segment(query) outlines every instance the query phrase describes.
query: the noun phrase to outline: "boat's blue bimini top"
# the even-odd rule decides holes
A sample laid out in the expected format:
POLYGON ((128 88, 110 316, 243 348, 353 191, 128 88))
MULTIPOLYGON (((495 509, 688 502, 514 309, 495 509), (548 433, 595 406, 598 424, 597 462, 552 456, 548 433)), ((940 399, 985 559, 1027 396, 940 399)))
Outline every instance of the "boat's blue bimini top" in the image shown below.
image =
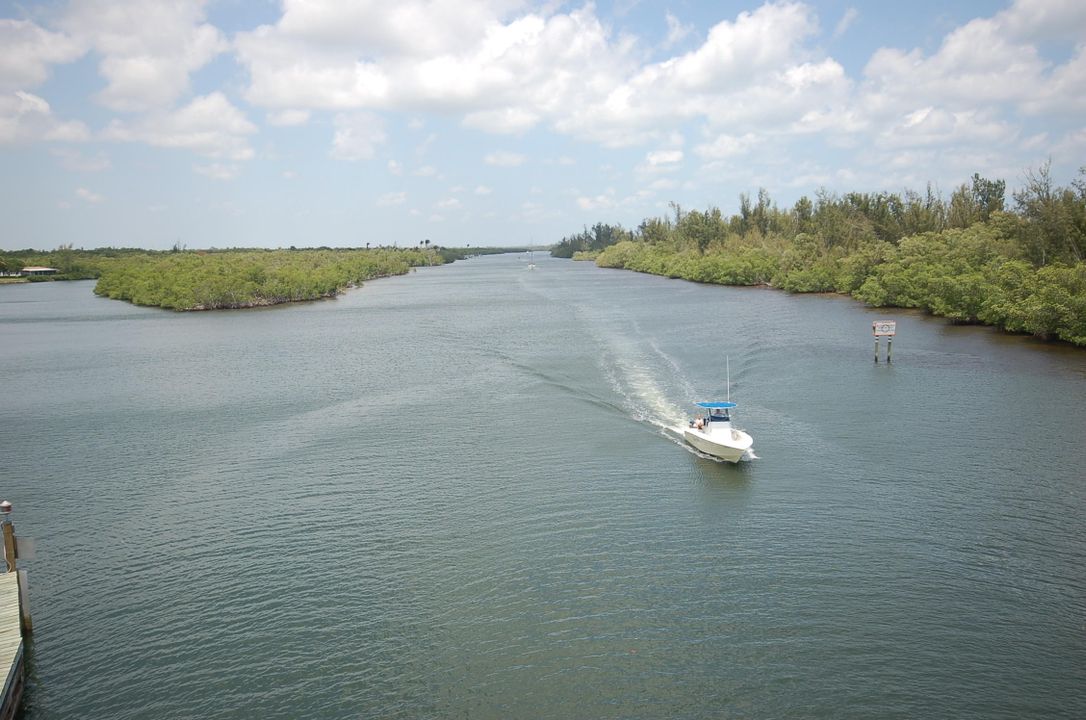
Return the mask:
POLYGON ((728 409, 737 407, 737 403, 718 401, 714 402, 696 402, 695 404, 700 407, 707 409, 728 409))

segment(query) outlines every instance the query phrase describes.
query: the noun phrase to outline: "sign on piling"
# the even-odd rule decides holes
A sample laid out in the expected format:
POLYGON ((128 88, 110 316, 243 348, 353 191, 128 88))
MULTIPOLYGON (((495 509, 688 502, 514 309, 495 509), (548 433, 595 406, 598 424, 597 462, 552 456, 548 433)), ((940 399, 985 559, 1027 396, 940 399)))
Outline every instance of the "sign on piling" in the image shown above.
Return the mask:
POLYGON ((874 359, 877 364, 879 360, 879 355, 880 337, 887 337, 887 363, 891 363, 892 351, 892 344, 893 338, 896 332, 896 321, 890 320, 877 320, 872 323, 874 337, 875 349, 874 359))
POLYGON ((896 329, 896 321, 888 320, 877 320, 872 322, 873 328, 873 332, 876 337, 887 336, 891 337, 895 335, 896 329))

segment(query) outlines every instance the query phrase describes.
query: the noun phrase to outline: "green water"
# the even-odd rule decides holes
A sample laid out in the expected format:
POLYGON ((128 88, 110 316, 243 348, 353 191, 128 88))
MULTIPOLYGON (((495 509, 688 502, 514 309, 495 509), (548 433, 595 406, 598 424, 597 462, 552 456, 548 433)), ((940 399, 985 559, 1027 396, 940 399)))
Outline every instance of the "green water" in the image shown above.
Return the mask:
POLYGON ((331 301, 250 311, 176 314, 95 298, 90 282, 0 286, 0 495, 14 503, 17 533, 36 538, 36 558, 27 562, 35 624, 24 718, 751 718, 1086 717, 1086 353, 897 311, 872 311, 846 299, 699 285, 538 257, 535 271, 511 255, 475 259, 374 282, 331 301), (752 434, 759 460, 733 467, 692 454, 663 429, 684 420, 691 401, 724 397, 727 357, 738 423, 752 434), (871 321, 885 316, 898 320, 893 366, 872 363, 871 321))

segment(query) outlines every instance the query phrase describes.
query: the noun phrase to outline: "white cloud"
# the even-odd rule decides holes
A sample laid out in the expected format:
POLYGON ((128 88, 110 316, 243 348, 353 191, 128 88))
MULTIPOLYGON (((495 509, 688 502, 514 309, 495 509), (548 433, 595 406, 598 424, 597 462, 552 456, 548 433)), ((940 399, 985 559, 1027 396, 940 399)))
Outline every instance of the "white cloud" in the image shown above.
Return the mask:
POLYGON ((413 174, 419 177, 438 177, 438 172, 435 167, 429 165, 425 165, 417 169, 413 174))
POLYGON ((456 198, 445 198, 438 201, 435 205, 436 208, 446 210, 453 209, 457 209, 461 207, 460 201, 456 198))
POLYGON ((609 188, 606 192, 595 196, 581 196, 577 197, 576 202, 579 208, 583 210, 597 210, 613 208, 616 204, 615 196, 615 192, 613 188, 609 188))
POLYGON ((76 189, 75 194, 79 199, 91 204, 97 204, 103 202, 105 197, 86 188, 81 187, 76 189))
MULTIPOLYGON (((984 146, 1017 146, 1024 149, 1037 143, 1037 134, 1029 130, 1031 118, 1042 117, 1059 125, 1060 120, 1073 122, 1086 112, 1086 48, 1080 43, 1066 62, 1054 64, 1043 56, 1038 41, 1073 38, 1080 39, 1086 31, 1086 6, 1079 2, 1019 0, 1009 8, 989 18, 976 18, 946 34, 937 50, 929 55, 918 49, 883 48, 874 53, 864 69, 864 79, 848 112, 837 117, 853 136, 860 130, 870 141, 900 149, 893 162, 925 162, 947 166, 956 158, 985 158, 984 146), (902 153, 901 148, 944 148, 944 154, 936 157, 902 153)), ((812 129, 827 129, 833 118, 830 113, 808 115, 812 129)))
POLYGON ((387 163, 387 168, 390 173, 397 176, 402 175, 403 169, 400 163, 393 159, 390 159, 387 163))
POLYGON ((647 153, 646 162, 651 166, 656 167, 670 165, 674 165, 681 162, 683 158, 683 150, 673 149, 675 150, 664 150, 647 153))
POLYGON ((71 62, 81 56, 86 49, 66 35, 46 30, 31 22, 0 18, 0 46, 3 50, 0 54, 0 90, 24 90, 44 82, 48 78, 51 64, 71 62))
POLYGON ((850 86, 840 64, 828 58, 820 59, 805 42, 817 32, 818 22, 809 7, 795 3, 766 4, 754 11, 741 13, 734 21, 724 21, 713 27, 702 45, 682 55, 642 67, 608 89, 607 93, 573 107, 569 115, 556 121, 558 129, 611 146, 630 145, 668 136, 678 124, 695 118, 720 127, 747 129, 786 128, 796 117, 811 108, 837 105, 846 101, 850 86))
POLYGON ((521 3, 502 0, 465 3, 458 0, 404 0, 391 7, 387 3, 362 0, 349 5, 331 0, 287 1, 279 22, 237 35, 238 60, 247 68, 250 84, 245 95, 250 102, 264 107, 339 109, 355 108, 454 113, 462 117, 464 124, 491 132, 518 133, 546 120, 561 117, 574 102, 599 95, 620 80, 619 68, 634 68, 631 39, 610 42, 607 29, 596 17, 592 6, 564 14, 547 10, 512 15, 521 3))
POLYGON ((332 153, 333 157, 344 160, 366 160, 373 157, 377 147, 385 142, 387 138, 381 118, 370 113, 358 113, 346 114, 336 114, 334 121, 336 129, 332 153))
POLYGON ((1033 98, 1023 103, 1023 110, 1030 115, 1058 114, 1066 116, 1081 117, 1086 111, 1086 44, 1079 44, 1072 57, 1064 64, 1053 69, 1047 81, 1040 86, 1033 98))
POLYGON ((684 155, 682 149, 668 149, 648 152, 643 162, 634 169, 640 175, 653 175, 676 172, 681 169, 681 165, 684 155))
POLYGON ((129 142, 140 142, 159 147, 187 149, 209 158, 239 161, 251 159, 254 154, 246 136, 256 132, 256 127, 219 91, 196 98, 187 105, 173 112, 156 112, 130 123, 114 120, 103 133, 105 139, 129 142))
POLYGON ((229 47, 219 30, 205 22, 204 0, 142 0, 138 3, 118 2, 114 0, 83 0, 69 4, 61 25, 76 42, 94 49, 100 57, 99 70, 108 84, 98 95, 99 101, 111 109, 122 111, 152 111, 167 108, 189 91, 189 76, 229 47))
POLYGON ((484 158, 484 162, 489 165, 500 167, 516 167, 521 165, 526 161, 526 157, 522 154, 504 151, 499 151, 487 154, 484 158))
POLYGON ((475 188, 474 193, 477 195, 483 196, 488 195, 492 193, 492 189, 489 187, 480 185, 475 188))
MULTIPOLYGON (((645 66, 637 42, 627 35, 614 36, 590 4, 575 11, 524 11, 520 3, 403 0, 391 11, 385 4, 364 0, 345 6, 332 0, 287 0, 280 20, 237 36, 238 59, 249 71, 248 101, 271 108, 360 109, 447 113, 459 117, 464 125, 491 133, 518 134, 542 124, 613 148, 667 138, 678 124, 695 118, 733 132, 771 127, 783 133, 810 132, 814 120, 846 111, 852 85, 840 64, 808 45, 818 30, 818 20, 809 6, 792 2, 769 3, 712 27, 703 43, 689 52, 645 66), (414 27, 407 18, 426 18, 414 27)), ((689 29, 668 13, 669 42, 679 42, 689 29)))
POLYGON ((863 89, 868 110, 876 114, 885 110, 910 109, 930 104, 959 108, 974 107, 978 104, 1022 100, 1034 95, 1041 80, 1045 64, 1035 47, 1010 41, 997 23, 988 19, 976 19, 945 36, 941 48, 928 58, 918 49, 907 52, 896 49, 881 49, 874 54, 864 70, 866 81, 863 89))
POLYGON ((48 102, 39 96, 23 91, 18 91, 11 93, 0 93, 0 145, 44 141, 77 142, 87 140, 90 134, 86 126, 79 121, 62 121, 55 117, 48 102))
POLYGON ((944 145, 952 141, 962 145, 972 143, 990 146, 1004 145, 1012 141, 1015 135, 1014 129, 1007 123, 990 119, 979 113, 970 111, 952 112, 931 107, 925 107, 908 114, 898 122, 887 127, 880 134, 881 145, 888 147, 944 145))

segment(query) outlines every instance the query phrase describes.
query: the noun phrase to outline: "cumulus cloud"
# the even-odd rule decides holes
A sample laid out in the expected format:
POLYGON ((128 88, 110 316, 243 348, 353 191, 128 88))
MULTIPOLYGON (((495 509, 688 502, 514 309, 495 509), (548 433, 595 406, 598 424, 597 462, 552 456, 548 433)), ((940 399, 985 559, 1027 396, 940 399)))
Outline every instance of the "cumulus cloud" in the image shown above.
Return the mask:
POLYGON ((642 175, 653 175, 677 172, 680 168, 685 154, 681 149, 667 149, 649 152, 645 157, 644 161, 637 166, 636 171, 642 175))
MULTIPOLYGON (((1086 49, 1080 43, 1065 62, 1054 63, 1042 55, 1040 42, 1081 37, 1086 30, 1086 6, 1078 2, 1020 0, 991 17, 974 19, 946 34, 937 50, 928 54, 919 49, 883 48, 874 53, 864 69, 864 79, 841 122, 883 146, 899 150, 889 161, 896 164, 925 163, 950 166, 957 156, 961 166, 985 157, 984 147, 1028 147, 1038 136, 1028 130, 1031 118, 1043 117, 1054 124, 1073 123, 1086 112, 1086 49), (944 148, 938 157, 923 154, 927 148, 944 148)), ((829 115, 808 114, 813 128, 829 124, 829 115)), ((923 173, 924 164, 919 164, 916 173, 923 173)))
POLYGON ((619 80, 618 66, 634 67, 631 41, 612 42, 591 6, 568 13, 514 13, 520 3, 452 0, 405 0, 391 7, 386 3, 363 0, 347 6, 332 0, 286 1, 280 21, 236 36, 237 59, 247 68, 250 82, 245 95, 251 103, 271 108, 354 109, 443 112, 458 114, 466 125, 490 132, 519 133, 562 114, 578 98, 596 95, 619 80))
POLYGON ((606 95, 573 108, 569 115, 555 122, 559 129, 612 146, 630 145, 665 136, 678 124, 693 119, 721 126, 764 127, 789 123, 797 113, 812 107, 845 103, 850 86, 840 65, 829 58, 817 58, 806 42, 818 32, 818 20, 807 6, 796 3, 765 4, 753 12, 743 12, 733 21, 723 21, 712 27, 704 43, 687 53, 642 67, 608 90, 606 95))
POLYGON ((0 47, 5 48, 0 54, 0 90, 25 90, 43 82, 49 77, 51 64, 72 62, 85 52, 84 47, 65 34, 48 31, 31 22, 0 18, 0 47))
POLYGON ((672 165, 681 162, 683 158, 683 154, 682 150, 664 150, 647 153, 646 162, 651 166, 657 166, 672 165))
POLYGON ((886 127, 879 135, 881 143, 885 146, 922 146, 941 145, 953 140, 962 145, 971 142, 993 146, 1006 144, 1013 139, 1015 132, 1008 123, 991 119, 975 111, 952 112, 928 106, 907 114, 898 121, 886 127))
POLYGON ((54 116, 50 105, 46 100, 36 95, 21 90, 10 93, 0 93, 0 145, 44 141, 75 142, 87 140, 90 135, 88 128, 81 122, 60 120, 54 116))
POLYGON ((247 137, 256 131, 256 127, 219 91, 197 98, 174 112, 155 112, 132 122, 114 120, 103 133, 106 139, 125 142, 141 142, 158 147, 186 149, 210 158, 240 161, 251 159, 254 154, 247 137))
POLYGON ((98 95, 99 101, 109 108, 120 111, 149 111, 167 108, 189 91, 189 76, 229 47, 221 32, 204 21, 206 0, 142 0, 138 3, 116 2, 112 0, 83 0, 70 4, 61 23, 62 28, 81 45, 94 49, 100 58, 99 71, 108 83, 98 95))

